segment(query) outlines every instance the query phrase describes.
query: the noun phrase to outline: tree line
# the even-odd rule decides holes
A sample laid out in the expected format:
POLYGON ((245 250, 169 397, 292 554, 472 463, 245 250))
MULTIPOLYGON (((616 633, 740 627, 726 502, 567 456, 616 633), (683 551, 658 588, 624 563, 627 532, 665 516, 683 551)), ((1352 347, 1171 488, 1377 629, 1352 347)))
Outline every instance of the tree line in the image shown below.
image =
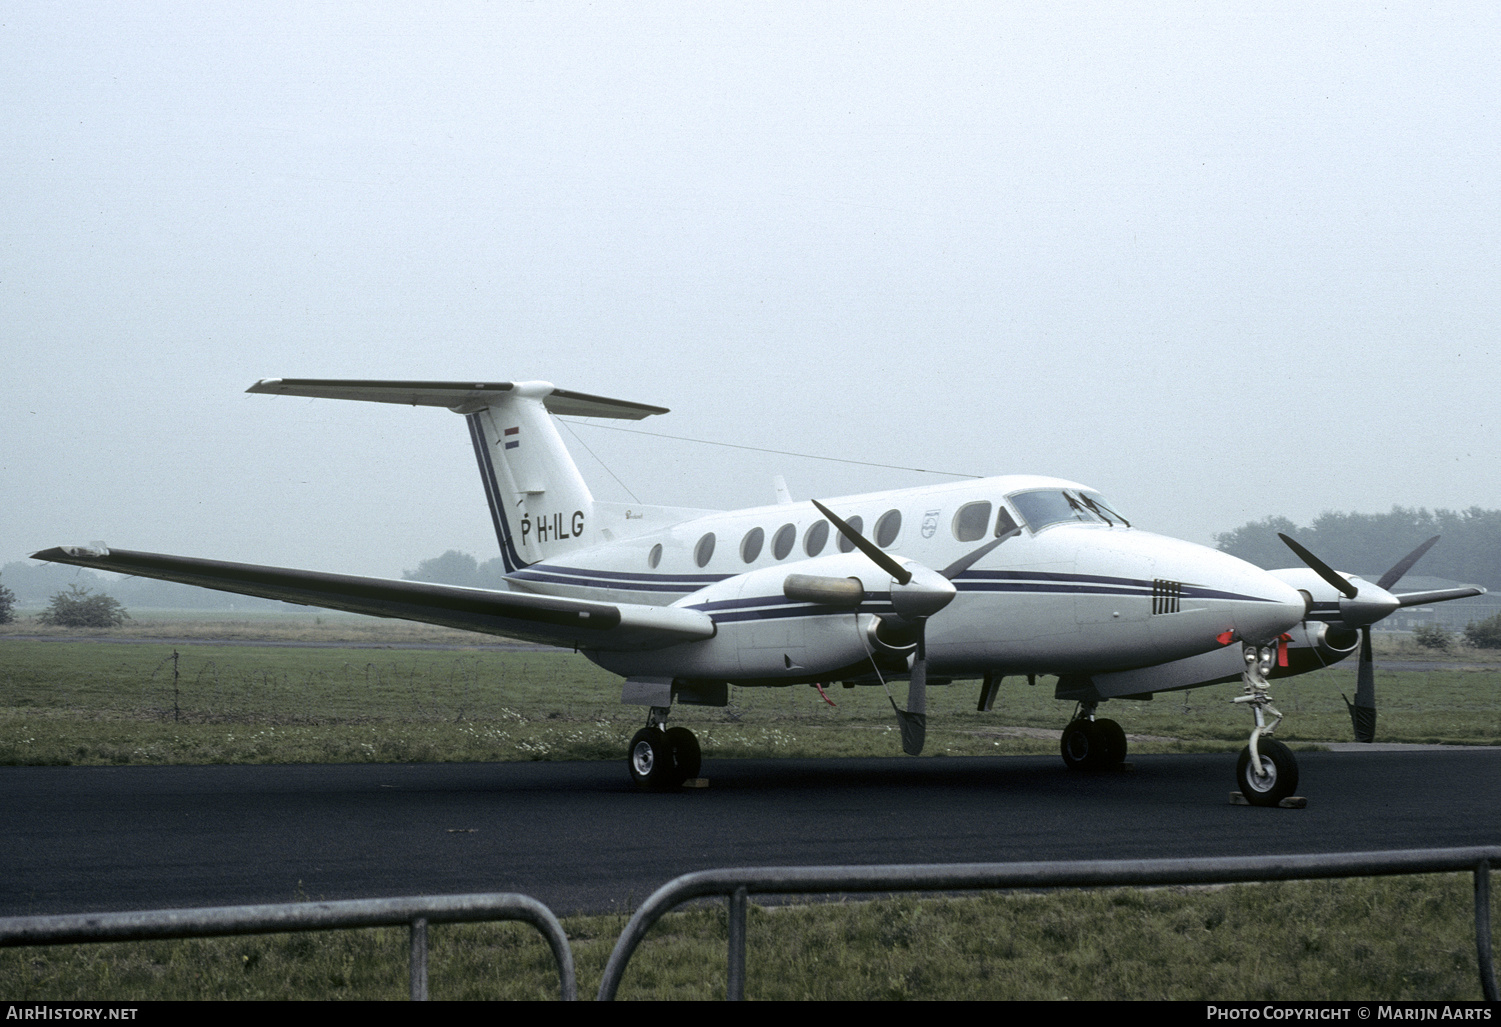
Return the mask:
POLYGON ((1220 550, 1267 569, 1301 566, 1299 559, 1277 537, 1279 532, 1292 536, 1326 563, 1338 569, 1375 579, 1408 553, 1435 534, 1443 540, 1424 556, 1411 574, 1443 578, 1496 590, 1501 589, 1501 511, 1472 507, 1465 511, 1413 509, 1396 506, 1387 514, 1325 513, 1306 526, 1298 526, 1285 517, 1270 516, 1213 536, 1220 550))
POLYGON ((140 577, 124 578, 99 573, 89 569, 53 564, 14 561, 4 565, 0 572, 14 603, 26 606, 49 602, 51 597, 74 586, 97 592, 107 592, 128 605, 142 608, 238 610, 283 608, 300 609, 276 601, 211 590, 184 584, 140 577))
POLYGON ((506 589, 504 564, 500 556, 481 563, 473 555, 455 550, 448 550, 440 556, 422 560, 416 570, 403 570, 403 579, 476 588, 506 589))

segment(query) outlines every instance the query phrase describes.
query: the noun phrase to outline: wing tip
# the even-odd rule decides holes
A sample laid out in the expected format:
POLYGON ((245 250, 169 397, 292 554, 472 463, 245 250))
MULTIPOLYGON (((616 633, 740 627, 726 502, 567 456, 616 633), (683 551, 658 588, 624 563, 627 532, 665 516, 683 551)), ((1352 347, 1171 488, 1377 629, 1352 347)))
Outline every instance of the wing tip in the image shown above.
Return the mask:
POLYGON ((30 558, 49 562, 67 562, 84 559, 102 559, 110 556, 110 548, 102 542, 94 542, 87 545, 58 546, 32 553, 30 558))

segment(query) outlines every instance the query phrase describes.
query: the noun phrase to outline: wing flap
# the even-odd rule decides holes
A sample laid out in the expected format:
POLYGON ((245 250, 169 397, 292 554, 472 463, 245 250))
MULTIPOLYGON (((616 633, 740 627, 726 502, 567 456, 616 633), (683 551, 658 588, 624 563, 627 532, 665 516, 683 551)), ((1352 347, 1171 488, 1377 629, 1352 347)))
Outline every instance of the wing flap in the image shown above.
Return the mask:
POLYGON ((556 597, 234 563, 170 555, 86 547, 59 547, 32 554, 34 559, 184 583, 229 592, 363 614, 409 620, 563 646, 602 651, 650 650, 713 637, 716 629, 707 614, 687 609, 590 602, 556 597))

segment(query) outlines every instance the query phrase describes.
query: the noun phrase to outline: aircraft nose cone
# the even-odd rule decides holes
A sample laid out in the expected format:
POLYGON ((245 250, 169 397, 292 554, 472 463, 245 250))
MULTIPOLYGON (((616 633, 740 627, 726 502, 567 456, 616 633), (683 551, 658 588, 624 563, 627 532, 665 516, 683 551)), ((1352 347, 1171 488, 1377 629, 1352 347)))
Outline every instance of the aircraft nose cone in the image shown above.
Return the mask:
POLYGON ((1242 638, 1249 642, 1268 642, 1299 624, 1307 615, 1307 605, 1303 593, 1268 573, 1258 569, 1247 593, 1255 598, 1238 604, 1235 618, 1237 630, 1242 638))

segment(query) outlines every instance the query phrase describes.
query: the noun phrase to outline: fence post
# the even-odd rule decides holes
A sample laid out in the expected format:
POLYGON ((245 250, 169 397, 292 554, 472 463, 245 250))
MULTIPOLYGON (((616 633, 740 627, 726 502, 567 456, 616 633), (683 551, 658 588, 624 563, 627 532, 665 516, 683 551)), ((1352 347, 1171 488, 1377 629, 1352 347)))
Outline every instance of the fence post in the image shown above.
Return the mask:
POLYGON ((728 951, 727 1000, 742 1001, 744 997, 746 966, 746 945, 748 893, 746 885, 741 885, 728 894, 728 951))
POLYGON ((410 1000, 415 1001, 428 1001, 427 946, 427 934, 428 920, 422 916, 412 919, 410 926, 410 1000))
POLYGON ((1488 1002, 1500 1002, 1493 958, 1490 927, 1490 862, 1482 859, 1474 869, 1475 923, 1477 954, 1483 995, 1488 1002))

